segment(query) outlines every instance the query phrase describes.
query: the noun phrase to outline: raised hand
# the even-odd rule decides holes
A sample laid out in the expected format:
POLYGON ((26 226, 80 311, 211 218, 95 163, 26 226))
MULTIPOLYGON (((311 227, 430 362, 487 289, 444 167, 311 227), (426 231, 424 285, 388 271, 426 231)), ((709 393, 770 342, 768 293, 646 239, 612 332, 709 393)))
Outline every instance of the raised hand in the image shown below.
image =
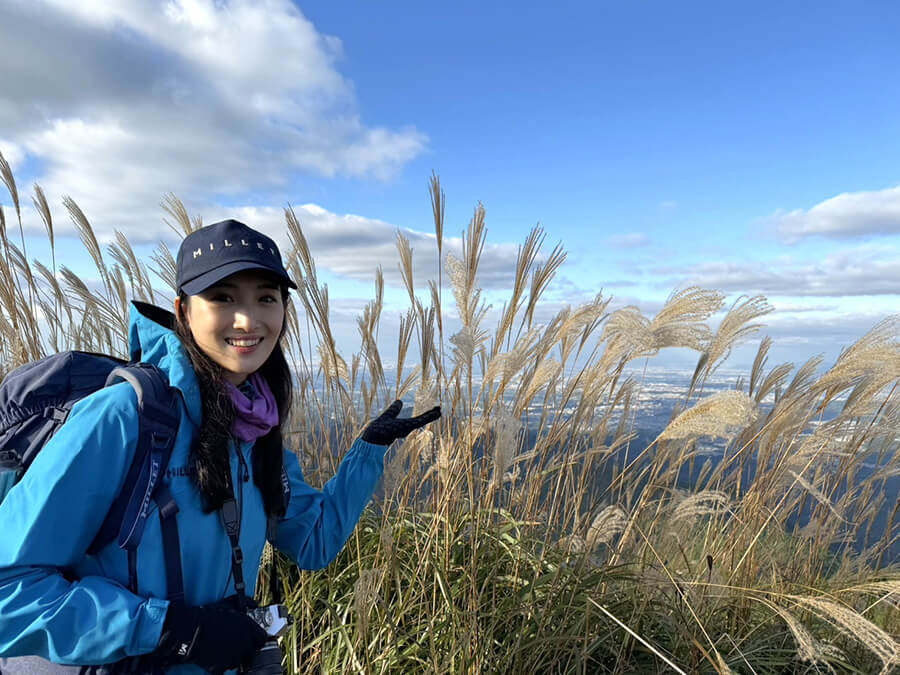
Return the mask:
POLYGON ((399 400, 395 400, 382 414, 371 422, 363 432, 362 437, 364 441, 378 445, 389 445, 396 439, 406 437, 411 431, 418 429, 435 420, 441 416, 441 408, 437 406, 417 416, 401 419, 397 418, 404 404, 399 400))

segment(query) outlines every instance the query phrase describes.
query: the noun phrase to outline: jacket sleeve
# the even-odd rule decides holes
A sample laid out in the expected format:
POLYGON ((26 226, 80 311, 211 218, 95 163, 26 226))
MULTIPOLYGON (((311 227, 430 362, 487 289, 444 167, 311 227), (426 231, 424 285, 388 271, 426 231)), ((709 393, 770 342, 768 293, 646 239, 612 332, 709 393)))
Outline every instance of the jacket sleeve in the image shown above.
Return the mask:
POLYGON ((0 656, 36 655, 61 664, 101 664, 152 651, 159 640, 168 601, 138 597, 116 581, 100 576, 89 576, 76 580, 67 579, 62 571, 82 559, 120 489, 136 446, 138 420, 135 395, 128 384, 122 383, 99 391, 75 404, 66 423, 44 447, 20 482, 9 492, 0 509, 0 656))
POLYGON ((321 491, 310 487, 304 480, 297 456, 292 452, 286 450, 284 454, 286 471, 290 484, 291 495, 285 518, 280 519, 274 546, 290 557, 303 569, 319 569, 328 565, 338 554, 355 527, 383 472, 383 464, 386 447, 369 443, 358 439, 343 459, 336 474, 326 483, 321 491))

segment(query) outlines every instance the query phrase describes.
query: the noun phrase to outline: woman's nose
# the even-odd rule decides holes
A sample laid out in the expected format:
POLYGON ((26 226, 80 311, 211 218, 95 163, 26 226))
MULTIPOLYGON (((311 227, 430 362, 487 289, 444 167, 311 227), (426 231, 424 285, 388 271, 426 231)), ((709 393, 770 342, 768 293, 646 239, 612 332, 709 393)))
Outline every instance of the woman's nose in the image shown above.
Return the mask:
POLYGON ((236 329, 243 330, 247 332, 251 331, 255 324, 255 319, 250 311, 243 310, 239 310, 235 312, 233 327, 236 329))

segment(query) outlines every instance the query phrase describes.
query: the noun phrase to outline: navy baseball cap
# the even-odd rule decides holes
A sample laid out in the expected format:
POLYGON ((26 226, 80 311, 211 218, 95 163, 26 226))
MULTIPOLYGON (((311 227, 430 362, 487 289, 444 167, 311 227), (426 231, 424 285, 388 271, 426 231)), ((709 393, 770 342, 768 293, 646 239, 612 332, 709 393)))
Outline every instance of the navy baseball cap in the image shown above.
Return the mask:
POLYGON ((200 228, 184 238, 178 252, 176 262, 176 287, 178 292, 195 295, 235 273, 248 270, 260 270, 292 288, 298 288, 284 269, 280 253, 274 241, 265 235, 236 220, 230 219, 200 228))

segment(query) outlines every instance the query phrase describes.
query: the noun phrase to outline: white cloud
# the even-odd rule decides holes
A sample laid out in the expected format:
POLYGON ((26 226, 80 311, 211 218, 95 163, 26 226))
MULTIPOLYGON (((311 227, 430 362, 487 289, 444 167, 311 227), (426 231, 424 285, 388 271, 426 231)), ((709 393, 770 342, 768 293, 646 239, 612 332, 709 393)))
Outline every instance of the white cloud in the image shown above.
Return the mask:
POLYGON ((20 146, 14 143, 0 139, 0 151, 14 172, 21 164, 25 157, 25 152, 20 146))
POLYGON ((788 243, 795 243, 804 239, 816 236, 835 239, 849 239, 871 235, 900 234, 900 186, 882 190, 843 193, 823 201, 807 210, 799 209, 787 212, 776 212, 770 219, 780 236, 788 243))
POLYGON ((713 289, 743 293, 760 293, 769 295, 834 297, 900 294, 900 252, 893 247, 868 245, 840 251, 816 261, 799 261, 788 259, 751 262, 707 262, 678 268, 666 267, 653 270, 667 278, 660 284, 670 287, 694 284, 713 289))
POLYGON ((342 53, 339 39, 320 34, 290 1, 151 0, 69 2, 43 1, 0 4, 0 44, 5 45, 0 67, 0 150, 16 166, 31 158, 40 169, 37 178, 53 205, 66 193, 76 200, 101 234, 109 235, 115 226, 137 241, 158 239, 161 228, 147 227, 160 222, 158 203, 170 191, 205 205, 247 194, 266 195, 283 188, 297 171, 318 175, 388 178, 425 148, 428 138, 412 126, 389 128, 367 126, 360 116, 352 85, 335 67, 342 53))

